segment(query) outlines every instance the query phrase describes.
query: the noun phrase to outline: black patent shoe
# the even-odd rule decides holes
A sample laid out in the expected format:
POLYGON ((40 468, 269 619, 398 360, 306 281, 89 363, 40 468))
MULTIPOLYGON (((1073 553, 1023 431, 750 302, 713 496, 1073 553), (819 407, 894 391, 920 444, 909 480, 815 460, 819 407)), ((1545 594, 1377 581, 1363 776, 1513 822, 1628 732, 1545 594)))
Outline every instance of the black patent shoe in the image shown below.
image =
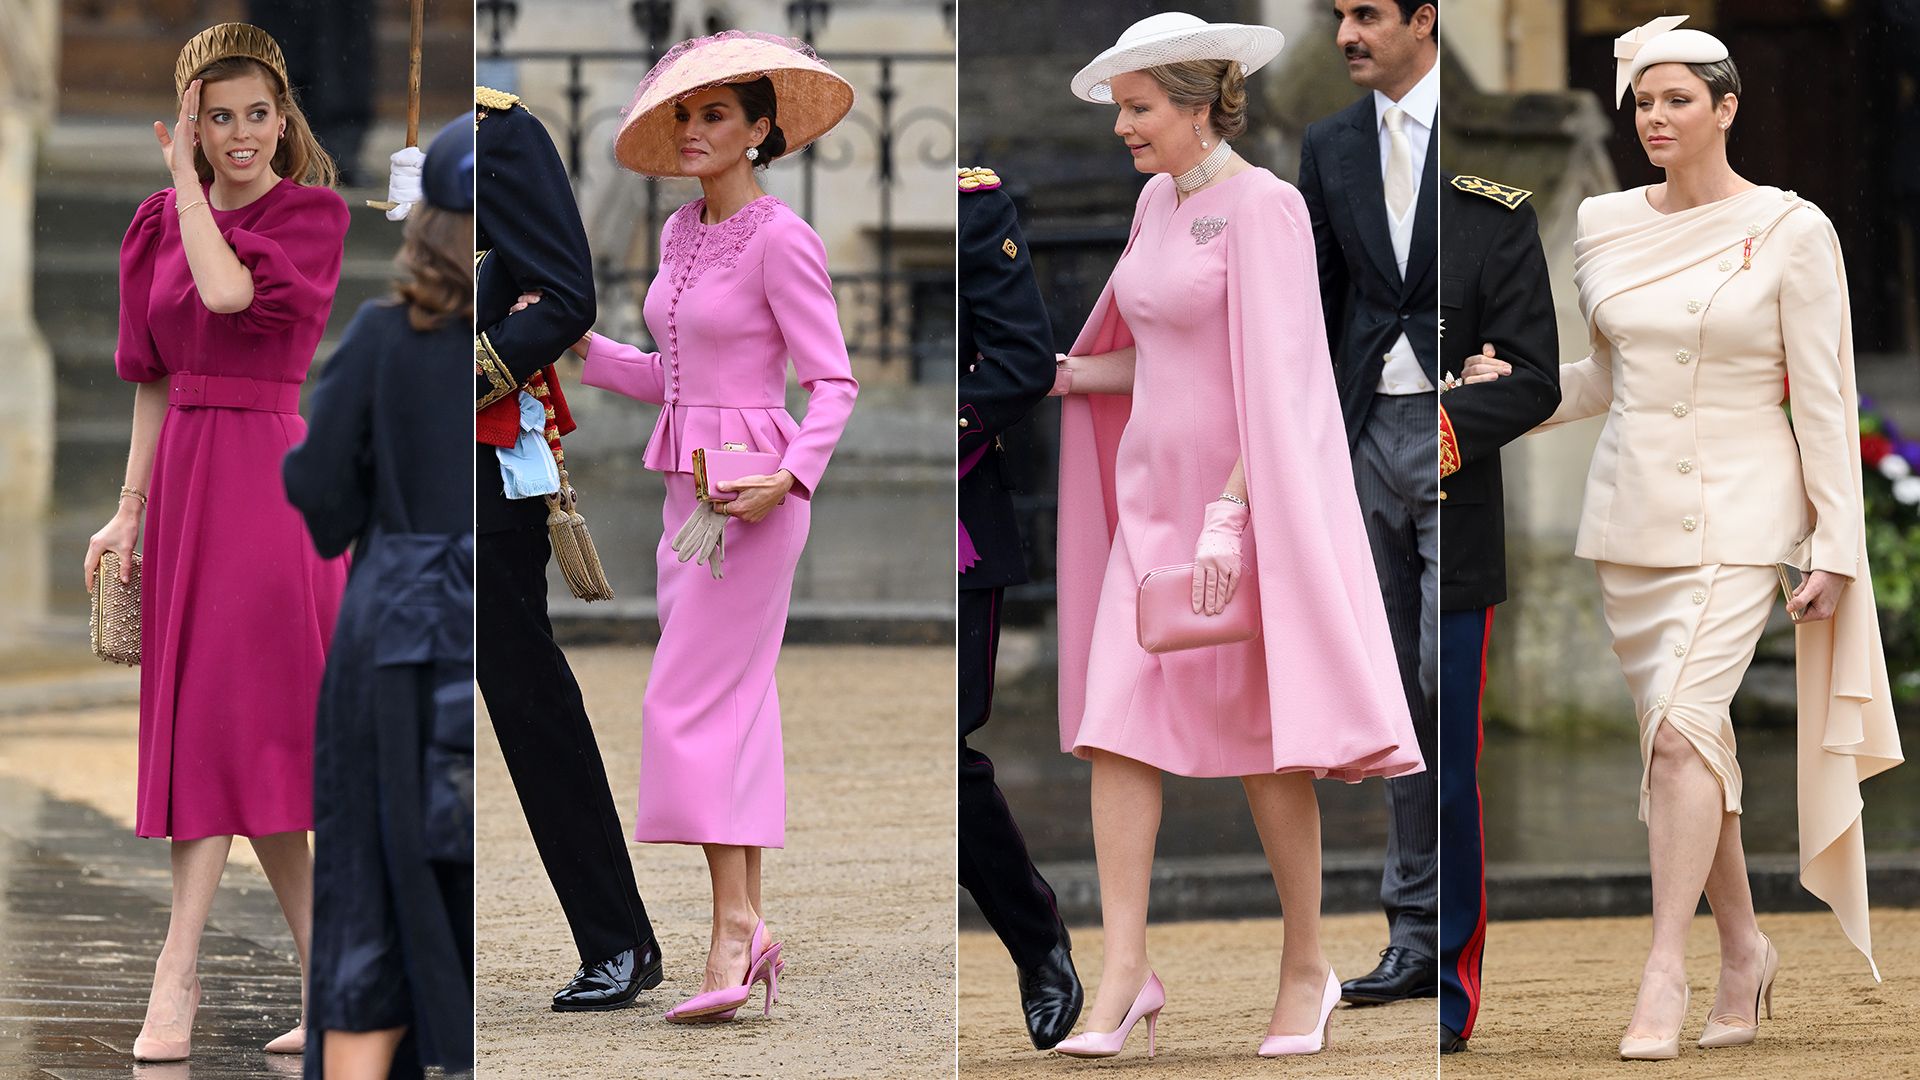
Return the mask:
POLYGON ((1468 1040, 1442 1023, 1439 1027, 1439 1053, 1446 1054, 1462 1052, 1468 1050, 1468 1040))
POLYGON ((663 979, 661 955, 656 940, 650 938, 635 948, 626 949, 604 960, 582 966, 572 979, 553 996, 551 1008, 555 1011, 605 1011, 621 1008, 633 1003, 639 993, 659 985, 663 979))
POLYGON ((1367 975, 1344 982, 1341 987, 1343 1000, 1354 1005, 1374 1005, 1437 995, 1437 965, 1433 959, 1403 947, 1392 946, 1380 952, 1381 962, 1367 975))
POLYGON ((1050 1049, 1071 1033, 1083 1005, 1083 989, 1071 959, 1070 946, 1060 943, 1037 965, 1018 968, 1019 987, 1023 1011, 1031 1041, 1037 1049, 1050 1049))

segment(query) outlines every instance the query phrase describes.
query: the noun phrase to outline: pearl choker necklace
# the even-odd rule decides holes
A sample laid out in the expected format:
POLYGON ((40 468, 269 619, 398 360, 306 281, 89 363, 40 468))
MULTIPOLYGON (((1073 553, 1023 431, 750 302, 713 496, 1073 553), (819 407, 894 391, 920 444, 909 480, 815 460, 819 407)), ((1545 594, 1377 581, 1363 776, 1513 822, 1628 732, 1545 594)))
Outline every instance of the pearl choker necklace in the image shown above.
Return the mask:
POLYGON ((1191 169, 1174 177, 1177 190, 1182 193, 1190 193, 1209 184, 1222 170, 1230 158, 1231 150, 1225 140, 1219 140, 1212 151, 1199 163, 1191 169))

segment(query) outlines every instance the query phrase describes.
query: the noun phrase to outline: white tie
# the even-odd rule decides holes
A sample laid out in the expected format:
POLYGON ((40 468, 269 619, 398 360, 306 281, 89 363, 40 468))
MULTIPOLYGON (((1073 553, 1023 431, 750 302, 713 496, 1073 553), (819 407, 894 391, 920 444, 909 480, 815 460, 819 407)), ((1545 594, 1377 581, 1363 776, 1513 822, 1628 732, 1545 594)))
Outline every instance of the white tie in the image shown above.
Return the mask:
POLYGON ((1405 113, 1396 105, 1385 110, 1384 121, 1389 133, 1389 149, 1384 180, 1386 201, 1395 218, 1404 217, 1414 197, 1412 178, 1410 143, 1404 129, 1405 113))

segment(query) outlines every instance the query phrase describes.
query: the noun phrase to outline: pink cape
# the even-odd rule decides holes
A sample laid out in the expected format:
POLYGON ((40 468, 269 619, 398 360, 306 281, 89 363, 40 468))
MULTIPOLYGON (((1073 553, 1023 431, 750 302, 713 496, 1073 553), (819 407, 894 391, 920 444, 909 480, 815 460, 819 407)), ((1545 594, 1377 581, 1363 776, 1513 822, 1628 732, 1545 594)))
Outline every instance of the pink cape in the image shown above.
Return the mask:
MULTIPOLYGON (((1292 186, 1264 173, 1218 239, 1228 246, 1226 309, 1238 439, 1258 546, 1257 575, 1238 586, 1260 590, 1262 652, 1271 707, 1271 769, 1350 781, 1415 773, 1425 769, 1405 702, 1381 594, 1357 499, 1323 321, 1312 236, 1303 200, 1292 186)), ((1131 411, 1131 396, 1075 395, 1064 398, 1061 429, 1058 529, 1059 706, 1062 749, 1071 752, 1083 718, 1094 623, 1117 520, 1116 452, 1131 411)), ((1072 349, 1072 355, 1094 355, 1128 347, 1135 340, 1116 305, 1111 278, 1072 349)), ((1129 250, 1157 187, 1171 182, 1161 175, 1148 182, 1136 209, 1129 250)), ((1155 491, 1151 499, 1200 498, 1190 491, 1155 491)))

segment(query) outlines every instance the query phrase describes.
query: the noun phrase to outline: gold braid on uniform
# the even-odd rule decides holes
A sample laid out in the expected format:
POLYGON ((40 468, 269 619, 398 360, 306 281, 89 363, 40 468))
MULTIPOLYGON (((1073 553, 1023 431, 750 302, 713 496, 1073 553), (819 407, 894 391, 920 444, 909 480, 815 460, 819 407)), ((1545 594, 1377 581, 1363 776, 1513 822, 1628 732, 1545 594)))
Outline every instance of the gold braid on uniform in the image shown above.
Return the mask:
POLYGON ((483 86, 475 86, 475 103, 478 108, 495 111, 505 111, 520 103, 520 99, 513 94, 483 86))
POLYGON ((477 409, 483 409, 518 390, 508 368, 499 358, 486 334, 482 333, 475 337, 475 348, 476 364, 487 377, 492 390, 477 402, 477 409))
POLYGON ((1531 196, 1533 192, 1469 175, 1462 175, 1452 178, 1452 186, 1466 193, 1479 195, 1501 204, 1510 211, 1516 209, 1531 196))
POLYGON ((1439 467, 1440 475, 1443 479, 1458 471, 1462 463, 1456 434, 1444 405, 1440 405, 1439 467))

